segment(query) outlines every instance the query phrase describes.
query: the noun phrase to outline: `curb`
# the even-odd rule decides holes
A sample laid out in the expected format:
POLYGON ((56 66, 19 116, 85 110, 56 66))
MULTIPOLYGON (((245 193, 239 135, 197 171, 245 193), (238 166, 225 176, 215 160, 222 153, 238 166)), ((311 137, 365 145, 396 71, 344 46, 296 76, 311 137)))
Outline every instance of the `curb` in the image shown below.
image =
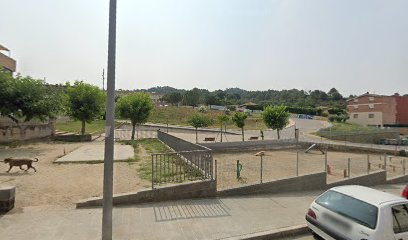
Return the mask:
POLYGON ((222 238, 225 240, 265 240, 280 239, 286 237, 291 237, 300 236, 304 234, 309 233, 309 230, 306 224, 302 224, 304 225, 300 225, 282 228, 271 230, 253 233, 238 236, 227 238, 222 238))

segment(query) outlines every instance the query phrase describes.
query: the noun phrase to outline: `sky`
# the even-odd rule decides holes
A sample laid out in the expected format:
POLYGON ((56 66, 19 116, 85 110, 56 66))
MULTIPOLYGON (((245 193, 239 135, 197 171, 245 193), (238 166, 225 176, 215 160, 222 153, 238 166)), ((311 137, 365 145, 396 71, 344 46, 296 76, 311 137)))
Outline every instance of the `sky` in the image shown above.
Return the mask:
MULTIPOLYGON (((116 78, 116 89, 138 89, 156 86, 169 86, 186 89, 195 87, 213 90, 237 87, 249 90, 286 89, 321 90, 328 91, 333 86, 345 95, 372 92, 380 94, 408 93, 408 1, 403 0, 118 0, 116 78)), ((1 4, 0 25, 0 43, 11 50, 11 56, 17 60, 17 72, 44 80, 49 83, 64 83, 68 81, 82 80, 102 87, 102 72, 107 64, 107 53, 109 0, 3 0, 1 4)))

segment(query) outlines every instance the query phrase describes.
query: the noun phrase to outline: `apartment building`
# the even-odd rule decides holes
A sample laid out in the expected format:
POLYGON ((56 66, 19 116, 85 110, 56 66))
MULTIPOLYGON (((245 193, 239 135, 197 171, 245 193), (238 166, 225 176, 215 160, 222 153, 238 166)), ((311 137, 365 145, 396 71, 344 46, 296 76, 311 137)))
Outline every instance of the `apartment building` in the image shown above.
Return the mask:
POLYGON ((8 71, 13 72, 17 71, 16 70, 16 61, 12 58, 10 56, 10 50, 0 44, 0 66, 1 66, 8 71))
POLYGON ((347 100, 347 106, 350 117, 349 123, 350 122, 368 126, 387 127, 395 127, 408 129, 408 97, 397 94, 390 96, 388 96, 367 93, 360 96, 353 98, 347 100))

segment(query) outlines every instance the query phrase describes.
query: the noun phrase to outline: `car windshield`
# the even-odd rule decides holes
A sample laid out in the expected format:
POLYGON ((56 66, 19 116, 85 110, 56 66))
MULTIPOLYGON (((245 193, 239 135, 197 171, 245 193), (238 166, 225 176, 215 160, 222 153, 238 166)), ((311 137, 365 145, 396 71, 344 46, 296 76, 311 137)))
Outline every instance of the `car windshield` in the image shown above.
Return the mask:
POLYGON ((325 193, 318 198, 315 202, 320 205, 347 218, 348 218, 359 224, 363 225, 372 229, 376 229, 377 221, 378 208, 372 205, 362 201, 340 193, 330 190, 325 193))

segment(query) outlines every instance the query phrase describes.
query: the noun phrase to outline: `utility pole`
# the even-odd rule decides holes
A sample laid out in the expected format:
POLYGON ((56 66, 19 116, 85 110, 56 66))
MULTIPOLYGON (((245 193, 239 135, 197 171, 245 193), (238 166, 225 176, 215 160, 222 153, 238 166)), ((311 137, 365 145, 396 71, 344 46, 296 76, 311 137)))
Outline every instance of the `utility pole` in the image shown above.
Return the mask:
POLYGON ((112 214, 113 192, 113 167, 114 145, 114 116, 115 100, 114 102, 115 94, 115 69, 116 47, 116 18, 117 0, 110 0, 109 11, 109 25, 108 48, 108 58, 107 81, 107 105, 105 135, 104 169, 103 192, 103 205, 102 228, 102 240, 112 240, 112 214))

